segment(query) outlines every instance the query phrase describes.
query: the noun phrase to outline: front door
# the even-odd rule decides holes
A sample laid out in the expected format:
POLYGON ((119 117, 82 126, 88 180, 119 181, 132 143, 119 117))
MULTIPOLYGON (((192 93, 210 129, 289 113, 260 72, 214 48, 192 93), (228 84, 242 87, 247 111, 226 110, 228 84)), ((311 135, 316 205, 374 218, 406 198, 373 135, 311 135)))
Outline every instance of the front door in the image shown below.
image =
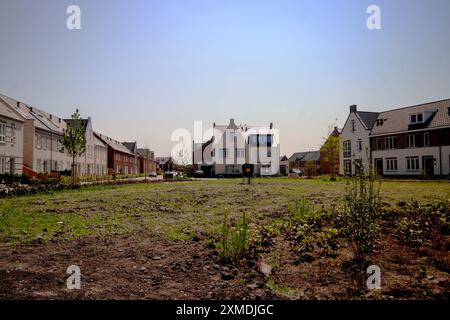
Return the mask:
POLYGON ((383 176, 383 159, 381 158, 377 158, 379 159, 375 159, 375 168, 377 175, 381 176, 382 174, 383 176))
POLYGON ((434 161, 433 156, 423 156, 422 158, 423 166, 423 170, 426 176, 431 177, 434 175, 434 161))

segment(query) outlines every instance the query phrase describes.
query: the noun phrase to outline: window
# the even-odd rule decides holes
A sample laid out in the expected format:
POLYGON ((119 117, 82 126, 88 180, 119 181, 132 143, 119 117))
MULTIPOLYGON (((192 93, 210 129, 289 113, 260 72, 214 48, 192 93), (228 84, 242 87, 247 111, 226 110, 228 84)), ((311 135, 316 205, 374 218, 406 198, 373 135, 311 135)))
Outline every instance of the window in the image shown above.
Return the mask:
POLYGON ((358 150, 361 152, 363 150, 362 145, 362 140, 360 139, 359 138, 357 142, 358 148, 358 150))
POLYGON ((382 142, 381 144, 382 140, 379 138, 377 138, 376 141, 377 150, 381 150, 382 148, 382 142))
POLYGON ((343 149, 344 157, 349 158, 347 157, 351 157, 351 141, 349 140, 347 140, 343 142, 343 149))
POLYGON ((239 148, 236 150, 237 158, 245 158, 245 149, 243 148, 239 148))
POLYGON ((351 160, 344 160, 344 174, 346 175, 350 175, 352 174, 351 165, 351 160))
POLYGON ((425 134, 424 132, 424 147, 429 147, 430 145, 430 135, 427 131, 425 134))
POLYGON ((271 150, 272 152, 271 148, 267 148, 267 156, 269 159, 272 155, 272 153, 271 150))
POLYGON ((355 120, 351 120, 351 132, 355 132, 355 120))
POLYGON ((227 158, 229 157, 229 153, 228 149, 224 148, 225 149, 220 149, 220 154, 221 154, 223 158, 227 158))
POLYGON ((421 123, 423 122, 423 114, 421 113, 417 113, 419 114, 411 114, 410 117, 410 124, 421 123))
POLYGON ((406 147, 408 148, 412 148, 416 147, 416 134, 408 134, 410 135, 406 135, 406 147))
POLYGON ((249 138, 249 144, 252 145, 256 146, 257 144, 257 135, 250 135, 249 138))
POLYGON ((0 157, 0 174, 5 173, 7 173, 7 159, 4 157, 0 157))
POLYGON ((14 123, 12 123, 11 126, 11 143, 14 144, 16 139, 16 127, 14 123))
POLYGON ((385 140, 386 149, 395 149, 396 147, 396 137, 387 137, 385 140))
POLYGON ((406 158, 407 162, 407 170, 410 171, 418 171, 419 169, 419 157, 408 157, 406 158))
POLYGON ((386 161, 386 171, 396 171, 397 169, 397 158, 387 158, 386 161))
POLYGON ((6 141, 5 137, 6 135, 6 122, 2 121, 0 121, 0 143, 5 143, 6 141))

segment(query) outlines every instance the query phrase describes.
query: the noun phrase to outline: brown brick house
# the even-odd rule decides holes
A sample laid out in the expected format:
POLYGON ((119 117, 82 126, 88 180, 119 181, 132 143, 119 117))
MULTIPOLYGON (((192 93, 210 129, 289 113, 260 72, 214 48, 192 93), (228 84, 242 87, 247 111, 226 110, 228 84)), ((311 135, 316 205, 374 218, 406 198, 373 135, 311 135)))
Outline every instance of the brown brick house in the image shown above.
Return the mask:
POLYGON ((123 174, 133 174, 137 173, 136 168, 135 170, 136 155, 130 152, 128 148, 120 142, 97 132, 94 132, 94 135, 100 140, 107 145, 108 150, 107 153, 107 162, 109 171, 111 172, 123 174))

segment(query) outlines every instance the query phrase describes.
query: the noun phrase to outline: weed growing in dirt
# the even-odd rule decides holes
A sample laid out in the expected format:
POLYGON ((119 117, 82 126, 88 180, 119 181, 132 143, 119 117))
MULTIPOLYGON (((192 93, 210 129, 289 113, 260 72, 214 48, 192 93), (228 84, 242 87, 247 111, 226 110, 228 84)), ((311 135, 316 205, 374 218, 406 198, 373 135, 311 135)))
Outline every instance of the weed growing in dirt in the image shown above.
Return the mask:
POLYGON ((373 253, 379 242, 379 232, 377 208, 379 203, 379 196, 380 182, 373 170, 369 170, 369 174, 365 174, 361 163, 355 162, 356 175, 348 179, 344 197, 345 203, 345 208, 342 215, 343 229, 343 234, 350 244, 354 255, 354 261, 362 267, 365 264, 367 256, 373 253))
POLYGON ((233 227, 228 218, 228 213, 225 214, 222 226, 222 239, 221 239, 219 255, 223 261, 237 263, 241 261, 245 254, 248 247, 248 240, 249 224, 247 214, 244 212, 241 220, 237 222, 233 227))

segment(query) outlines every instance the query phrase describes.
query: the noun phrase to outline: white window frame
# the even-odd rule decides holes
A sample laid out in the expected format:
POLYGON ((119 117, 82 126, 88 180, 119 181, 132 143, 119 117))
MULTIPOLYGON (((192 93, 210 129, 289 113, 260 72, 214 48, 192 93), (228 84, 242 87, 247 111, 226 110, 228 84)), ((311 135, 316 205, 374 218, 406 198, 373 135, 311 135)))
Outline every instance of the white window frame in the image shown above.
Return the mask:
POLYGON ((410 134, 406 135, 406 147, 409 148, 415 148, 417 147, 416 142, 417 139, 416 138, 417 134, 410 134))
POLYGON ((343 142, 343 157, 346 158, 350 158, 351 156, 351 140, 346 140, 344 141, 343 142))
POLYGON ((5 144, 6 142, 6 125, 7 125, 6 121, 0 121, 0 142, 1 144, 5 144))
POLYGON ((397 158, 386 158, 386 171, 389 172, 396 172, 398 169, 398 165, 397 158))
POLYGON ((406 157, 407 165, 407 171, 414 172, 421 170, 420 169, 420 164, 419 157, 406 157))
POLYGON ((344 160, 344 174, 347 175, 351 175, 352 173, 352 161, 350 160, 344 160))
POLYGON ((430 134, 429 132, 425 132, 424 135, 423 140, 424 138, 424 147, 430 147, 431 145, 430 134))
POLYGON ((396 149, 396 138, 395 136, 385 137, 385 149, 388 150, 396 149))

